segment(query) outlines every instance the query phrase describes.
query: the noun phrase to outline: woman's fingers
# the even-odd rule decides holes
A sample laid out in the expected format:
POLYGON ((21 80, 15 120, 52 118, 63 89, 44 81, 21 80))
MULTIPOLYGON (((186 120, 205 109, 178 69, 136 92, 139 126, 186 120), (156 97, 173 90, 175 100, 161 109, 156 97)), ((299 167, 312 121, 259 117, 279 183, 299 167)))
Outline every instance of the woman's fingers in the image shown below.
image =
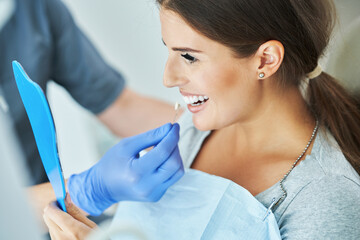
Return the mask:
POLYGON ((69 228, 71 227, 74 220, 75 219, 68 214, 59 209, 55 204, 56 203, 50 203, 44 210, 44 215, 46 216, 53 222, 62 230, 64 231, 68 231, 70 230, 69 228))
POLYGON ((61 228, 57 225, 45 214, 43 216, 44 221, 48 227, 50 231, 51 230, 61 231, 61 228))
MULTIPOLYGON (((57 225, 57 229, 54 225, 50 225, 52 234, 56 239, 85 239, 86 236, 91 233, 92 229, 83 223, 77 220, 70 215, 66 213, 61 210, 52 202, 44 211, 44 215, 55 224, 57 225)), ((48 221, 50 224, 52 223, 48 221)))
POLYGON ((71 198, 69 194, 67 194, 65 199, 65 203, 68 214, 69 214, 74 218, 79 221, 83 223, 90 228, 92 228, 93 229, 97 227, 96 223, 95 223, 86 217, 80 210, 77 206, 72 203, 71 198))
POLYGON ((49 230, 49 234, 51 239, 54 240, 65 240, 70 238, 64 236, 65 234, 51 219, 50 220, 46 214, 44 214, 43 217, 44 221, 47 226, 49 230))

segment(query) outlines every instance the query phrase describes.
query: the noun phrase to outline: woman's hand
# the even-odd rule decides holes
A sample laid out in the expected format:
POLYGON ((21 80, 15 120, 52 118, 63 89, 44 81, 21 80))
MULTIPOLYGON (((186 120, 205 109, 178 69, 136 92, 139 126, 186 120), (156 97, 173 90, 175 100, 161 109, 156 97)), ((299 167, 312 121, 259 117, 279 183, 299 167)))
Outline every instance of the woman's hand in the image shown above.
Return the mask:
POLYGON ((179 132, 179 124, 167 124, 158 128, 139 135, 124 139, 108 151, 100 161, 88 170, 71 176, 68 181, 68 190, 73 200, 74 204, 86 212, 92 215, 98 215, 113 204, 122 201, 143 201, 152 202, 157 201, 162 197, 166 190, 183 176, 184 170, 182 160, 178 150, 179 132), (156 146, 142 157, 138 156, 140 151, 153 146, 156 146))
POLYGON ((55 202, 49 204, 44 210, 43 218, 49 230, 50 235, 52 240, 66 240, 83 239, 93 231, 97 226, 97 225, 86 217, 71 201, 71 200, 68 194, 65 201, 68 214, 64 212, 58 208, 55 202))

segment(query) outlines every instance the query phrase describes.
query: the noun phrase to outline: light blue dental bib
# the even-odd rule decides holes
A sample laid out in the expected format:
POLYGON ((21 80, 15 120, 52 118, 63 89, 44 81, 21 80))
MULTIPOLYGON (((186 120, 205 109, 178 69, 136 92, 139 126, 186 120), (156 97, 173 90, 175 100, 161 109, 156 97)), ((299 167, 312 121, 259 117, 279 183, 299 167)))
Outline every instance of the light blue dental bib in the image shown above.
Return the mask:
POLYGON ((127 202, 120 202, 112 225, 120 224, 124 222, 132 222, 140 229, 151 239, 225 239, 229 240, 234 239, 249 239, 253 240, 260 239, 281 239, 279 229, 275 218, 272 212, 267 209, 254 197, 245 189, 230 180, 195 170, 189 169, 181 180, 171 187, 168 190, 161 200, 155 203, 127 202))

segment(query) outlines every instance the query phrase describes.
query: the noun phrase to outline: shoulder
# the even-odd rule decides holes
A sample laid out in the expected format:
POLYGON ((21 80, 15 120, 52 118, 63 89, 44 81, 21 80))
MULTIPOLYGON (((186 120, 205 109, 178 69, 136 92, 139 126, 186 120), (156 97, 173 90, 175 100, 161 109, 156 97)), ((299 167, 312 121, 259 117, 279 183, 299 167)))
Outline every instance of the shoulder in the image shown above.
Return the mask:
POLYGON ((17 10, 21 11, 21 13, 28 12, 32 12, 38 14, 42 11, 45 13, 47 11, 49 14, 49 10, 52 13, 59 15, 65 12, 64 11, 68 12, 67 11, 67 9, 63 1, 59 0, 30 0, 22 1, 24 0, 20 0, 16 1, 17 6, 17 10))
MULTIPOLYGON (((329 132, 323 131, 318 134, 311 154, 295 168, 284 183, 285 188, 288 194, 283 203, 281 203, 275 211, 275 213, 283 239, 353 239, 357 236, 360 236, 360 198, 360 177, 344 156, 333 136, 329 132)), ((279 195, 281 192, 277 186, 274 191, 279 195)))
MULTIPOLYGON (((44 6, 45 6, 47 15, 47 20, 50 22, 52 29, 60 29, 62 32, 63 28, 67 28, 69 24, 73 25, 75 24, 71 14, 69 10, 63 2, 64 1, 58 0, 40 0, 44 6)), ((55 32, 55 34, 60 34, 56 32, 55 32)))
POLYGON ((332 134, 328 131, 321 131, 320 134, 317 145, 318 145, 312 154, 315 160, 320 167, 322 172, 324 175, 335 176, 337 175, 345 177, 357 184, 360 185, 360 179, 359 175, 345 157, 343 153, 335 139, 332 134))
POLYGON ((279 222, 281 234, 284 239, 344 239, 353 239, 357 236, 360 236, 360 185, 356 182, 343 175, 332 175, 328 174, 319 179, 314 180, 302 188, 288 205, 279 222))
MULTIPOLYGON (((346 176, 340 175, 334 175, 326 174, 322 178, 313 180, 300 191, 297 194, 289 205, 289 206, 298 204, 302 206, 310 205, 306 207, 309 209, 314 208, 318 204, 325 208, 325 205, 332 205, 338 209, 341 209, 344 205, 350 206, 355 202, 351 201, 355 199, 360 199, 360 187, 359 183, 351 179, 346 176), (341 203, 341 206, 334 205, 332 204, 341 203)), ((357 201, 359 206, 360 208, 360 201, 357 201)))
POLYGON ((25 23, 31 26, 35 26, 39 28, 50 28, 51 31, 57 28, 66 28, 68 24, 73 24, 73 19, 68 9, 63 1, 59 0, 16 0, 16 9, 15 13, 18 17, 25 18, 30 18, 30 21, 25 23))

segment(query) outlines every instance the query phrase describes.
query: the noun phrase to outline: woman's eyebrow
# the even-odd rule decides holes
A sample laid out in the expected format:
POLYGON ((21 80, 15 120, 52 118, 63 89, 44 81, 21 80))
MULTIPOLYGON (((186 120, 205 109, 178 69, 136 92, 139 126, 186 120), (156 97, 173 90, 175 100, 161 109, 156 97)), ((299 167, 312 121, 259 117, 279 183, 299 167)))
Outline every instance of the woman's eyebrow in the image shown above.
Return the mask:
MULTIPOLYGON (((172 49, 173 51, 188 52, 202 53, 202 51, 189 48, 183 47, 185 48, 181 47, 173 47, 172 49)), ((162 38, 163 45, 164 44, 166 47, 166 44, 162 38)))
POLYGON ((189 52, 202 53, 202 51, 189 48, 179 48, 175 47, 171 49, 174 51, 187 52, 189 52))

